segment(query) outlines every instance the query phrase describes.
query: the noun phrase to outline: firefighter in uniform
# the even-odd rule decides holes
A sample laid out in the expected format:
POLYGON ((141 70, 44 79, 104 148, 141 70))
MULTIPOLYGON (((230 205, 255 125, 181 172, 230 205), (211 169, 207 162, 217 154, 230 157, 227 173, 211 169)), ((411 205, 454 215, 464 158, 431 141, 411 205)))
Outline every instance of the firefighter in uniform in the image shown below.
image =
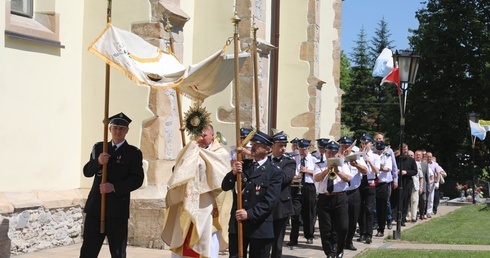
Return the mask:
POLYGON ((345 238, 348 228, 348 199, 345 191, 348 187, 348 183, 351 179, 350 170, 347 164, 340 161, 340 156, 338 155, 339 147, 338 143, 332 141, 327 144, 326 149, 327 166, 316 166, 314 172, 314 177, 315 181, 320 182, 319 187, 319 192, 317 206, 320 233, 321 237, 322 247, 327 257, 343 257, 345 238), (329 159, 338 161, 329 165, 329 159), (333 248, 337 244, 337 251, 333 248))
POLYGON ((243 251, 244 257, 247 257, 247 249, 248 247, 249 257, 262 258, 268 258, 270 253, 274 237, 272 213, 279 199, 281 191, 281 186, 283 179, 283 172, 275 165, 271 162, 267 156, 273 143, 272 137, 258 130, 252 139, 252 143, 251 154, 253 158, 253 162, 235 162, 232 167, 232 171, 227 174, 223 180, 221 188, 225 191, 233 190, 234 202, 233 203, 229 225, 229 249, 230 257, 238 257, 238 221, 243 222, 243 251), (242 180, 243 188, 239 194, 235 189, 236 183, 236 177, 237 173, 242 173, 242 180), (237 209, 237 195, 242 193, 242 209, 237 209))

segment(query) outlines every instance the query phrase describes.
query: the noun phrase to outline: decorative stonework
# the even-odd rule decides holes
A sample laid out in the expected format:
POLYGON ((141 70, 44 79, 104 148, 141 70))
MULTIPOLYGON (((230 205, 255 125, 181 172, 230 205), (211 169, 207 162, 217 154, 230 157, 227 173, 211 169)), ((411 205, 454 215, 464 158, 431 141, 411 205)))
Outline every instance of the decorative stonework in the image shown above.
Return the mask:
POLYGON ((333 3, 333 8, 335 13, 334 20, 333 29, 337 31, 338 39, 332 42, 333 46, 333 68, 332 75, 334 79, 335 88, 337 92, 337 96, 334 102, 338 104, 335 110, 335 122, 333 123, 329 134, 335 136, 337 140, 341 135, 341 97, 343 92, 340 88, 340 44, 341 24, 342 4, 342 0, 335 0, 333 3))
MULTIPOLYGON (((268 87, 269 75, 269 52, 275 47, 264 40, 268 32, 266 30, 266 1, 260 0, 245 0, 243 1, 237 1, 236 6, 237 13, 241 20, 239 24, 239 33, 241 48, 252 47, 253 39, 252 27, 255 22, 257 41, 258 45, 257 49, 258 53, 257 59, 258 93, 254 92, 254 61, 253 57, 247 59, 247 60, 239 72, 239 88, 240 102, 238 106, 235 102, 235 93, 232 94, 232 102, 234 106, 240 108, 240 122, 250 124, 257 128, 256 122, 255 101, 255 94, 259 96, 259 129, 266 128, 268 121, 268 99, 269 85, 268 87)), ((218 121, 233 123, 236 121, 234 108, 229 109, 221 107, 217 110, 218 121)), ((233 82, 232 87, 235 87, 233 82)))
POLYGON ((9 214, 4 214, 4 219, 10 220, 8 234, 11 241, 9 253, 15 254, 35 252, 40 250, 52 248, 59 246, 64 246, 81 242, 82 210, 81 206, 75 206, 68 208, 45 209, 43 206, 36 209, 29 209, 17 211, 9 214))

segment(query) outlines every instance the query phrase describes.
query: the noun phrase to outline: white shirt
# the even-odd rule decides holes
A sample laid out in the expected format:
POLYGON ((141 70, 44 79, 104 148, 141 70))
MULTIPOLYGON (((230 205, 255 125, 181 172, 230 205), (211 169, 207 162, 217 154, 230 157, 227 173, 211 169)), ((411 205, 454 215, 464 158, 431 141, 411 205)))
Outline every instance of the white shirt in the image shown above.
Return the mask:
MULTIPOLYGON (((380 156, 370 150, 364 155, 367 155, 371 160, 375 167, 379 168, 380 166, 380 156)), ((373 181, 376 177, 374 170, 368 162, 366 162, 366 165, 368 170, 367 177, 368 181, 373 181)))
MULTIPOLYGON (((362 175, 355 166, 351 166, 349 162, 344 162, 348 167, 350 169, 350 173, 352 178, 350 182, 350 184, 346 190, 353 190, 357 189, 360 185, 361 183, 362 175)), ((356 161, 359 165, 366 166, 364 159, 360 158, 359 157, 356 161)))
MULTIPOLYGON (((309 153, 308 154, 305 158, 305 166, 307 170, 314 171, 315 167, 316 162, 317 164, 317 159, 309 153)), ((308 173, 304 173, 305 179, 304 183, 314 183, 313 175, 308 173)), ((300 156, 296 156, 299 158, 296 158, 297 165, 296 170, 296 174, 297 176, 299 172, 300 174, 301 160, 302 159, 300 156)))
POLYGON ((393 181, 392 172, 391 173, 392 165, 392 159, 390 155, 388 153, 384 152, 380 155, 380 167, 383 166, 383 168, 388 169, 388 171, 379 171, 378 178, 379 182, 387 182, 385 183, 391 182, 393 181))
MULTIPOLYGON (((333 184, 334 187, 333 192, 342 192, 348 189, 348 182, 344 182, 338 175, 337 178, 334 179, 333 184)), ((323 180, 319 182, 318 189, 318 193, 327 193, 328 181, 329 180, 328 176, 329 175, 325 176, 323 180)), ((322 172, 326 169, 325 163, 326 161, 319 163, 317 163, 314 170, 313 175, 314 176, 322 172)), ((345 162, 343 166, 338 166, 338 170, 343 172, 344 173, 350 173, 350 168, 345 162)))

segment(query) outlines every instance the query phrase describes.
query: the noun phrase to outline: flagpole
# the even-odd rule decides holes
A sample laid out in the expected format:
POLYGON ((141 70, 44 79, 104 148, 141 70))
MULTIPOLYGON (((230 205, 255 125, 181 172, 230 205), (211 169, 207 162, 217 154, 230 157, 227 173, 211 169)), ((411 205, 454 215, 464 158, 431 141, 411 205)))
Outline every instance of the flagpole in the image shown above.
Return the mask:
POLYGON ((253 19, 253 24, 252 28, 253 34, 253 60, 254 82, 254 93, 255 107, 256 125, 256 129, 260 131, 260 123, 259 104, 259 90, 258 69, 258 65, 257 46, 257 42, 256 33, 258 29, 255 25, 255 19, 253 19))
MULTIPOLYGON (((186 146, 186 141, 185 137, 183 120, 182 111, 182 107, 181 96, 180 92, 178 88, 174 88, 176 92, 176 98, 178 110, 179 122, 180 126, 179 128, 181 136, 182 146, 186 146)), ((171 25, 167 15, 166 19, 166 23, 165 30, 168 32, 169 36, 169 47, 172 54, 175 54, 174 49, 174 41, 172 33, 172 30, 173 26, 171 25)))
MULTIPOLYGON (((105 95, 104 114, 104 118, 103 122, 104 126, 103 145, 103 152, 107 154, 108 144, 108 128, 109 106, 110 84, 110 65, 106 62, 105 77, 105 95)), ((100 233, 105 233, 105 221, 106 199, 106 194, 101 192, 101 197, 100 220, 100 233)), ((103 163, 102 167, 101 184, 106 183, 107 181, 107 163, 103 163)), ((112 0, 107 0, 107 23, 111 23, 112 0)))
MULTIPOLYGON (((235 16, 231 19, 234 26, 234 71, 235 81, 234 85, 235 101, 235 116, 236 142, 237 140, 236 147, 241 146, 240 131, 240 109, 239 86, 239 56, 238 51, 239 47, 238 42, 239 38, 238 33, 238 25, 241 20, 235 10, 235 16)), ((237 210, 242 209, 242 184, 241 173, 236 173, 237 191, 237 210)), ((243 225, 241 220, 237 220, 238 224, 238 257, 241 258, 243 257, 243 225)), ((240 151, 236 153, 237 155, 237 162, 242 162, 242 155, 240 151)))

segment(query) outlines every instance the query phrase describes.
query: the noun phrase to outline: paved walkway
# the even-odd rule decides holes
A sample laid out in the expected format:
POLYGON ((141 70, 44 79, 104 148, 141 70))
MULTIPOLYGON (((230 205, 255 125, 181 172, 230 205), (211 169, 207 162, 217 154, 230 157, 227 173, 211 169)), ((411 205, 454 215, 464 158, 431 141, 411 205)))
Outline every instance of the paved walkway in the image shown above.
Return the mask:
MULTIPOLYGON (((444 245, 438 244, 434 245, 422 244, 416 244, 394 241, 387 241, 382 238, 373 237, 373 241, 370 245, 353 241, 358 251, 353 251, 345 250, 345 257, 349 258, 353 257, 369 248, 392 249, 440 249, 447 250, 451 249, 456 250, 486 250, 490 251, 490 246, 464 245, 444 245)), ((326 257, 321 247, 319 234, 317 229, 316 239, 312 245, 307 245, 305 239, 296 246, 291 250, 287 247, 283 248, 283 258, 316 257, 326 257)), ((75 244, 68 246, 55 248, 30 254, 12 255, 12 257, 21 258, 71 258, 78 257, 81 244, 75 244)), ((162 250, 133 247, 127 247, 128 258, 171 258, 171 253, 167 250, 162 250)), ((460 206, 453 206, 439 205, 438 214, 434 215, 432 219, 442 216, 456 209, 460 208, 460 206)), ((108 250, 108 246, 104 245, 99 256, 101 258, 110 258, 110 254, 108 250)), ((417 224, 424 223, 429 220, 426 220, 413 223, 407 223, 407 227, 402 227, 402 231, 417 224)), ((219 258, 228 257, 227 253, 222 253, 219 258)), ((393 232, 385 231, 385 236, 392 233, 393 232)), ((287 233, 285 243, 290 239, 287 233)), ((394 225, 393 230, 397 227, 394 225)))

